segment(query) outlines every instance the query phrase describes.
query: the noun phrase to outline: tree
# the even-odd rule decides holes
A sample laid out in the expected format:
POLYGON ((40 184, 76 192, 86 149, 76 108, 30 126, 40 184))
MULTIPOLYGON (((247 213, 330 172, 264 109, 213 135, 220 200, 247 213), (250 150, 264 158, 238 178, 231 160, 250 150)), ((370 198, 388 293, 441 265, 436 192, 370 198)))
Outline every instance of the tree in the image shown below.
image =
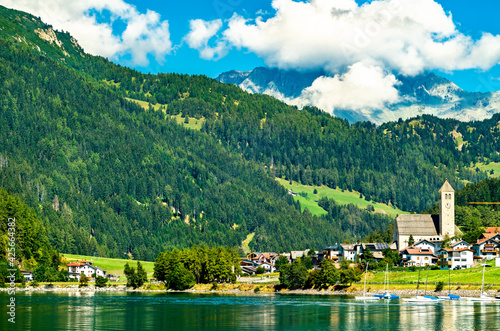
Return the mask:
POLYGON ((81 273, 79 281, 79 287, 84 287, 88 286, 88 278, 84 275, 86 274, 81 273))
POLYGON ((326 286, 330 286, 335 285, 338 279, 338 270, 330 260, 324 259, 326 260, 321 261, 320 265, 321 271, 321 276, 322 284, 326 286))
POLYGON ((266 271, 266 269, 262 266, 258 266, 256 269, 256 274, 264 274, 266 271))
POLYGON ((366 247, 366 248, 362 255, 362 259, 366 262, 364 263, 372 263, 374 259, 373 253, 371 251, 369 247, 366 247))
POLYGON ((140 262, 138 260, 137 265, 137 278, 136 283, 137 281, 137 287, 139 287, 143 285, 147 280, 147 273, 140 262))
POLYGON ((132 287, 135 289, 141 287, 147 280, 147 274, 143 268, 139 261, 137 263, 137 270, 136 270, 132 267, 130 267, 128 263, 125 264, 124 269, 124 273, 127 278, 127 287, 132 287))
POLYGON ((388 262, 390 266, 399 265, 401 261, 401 257, 398 252, 391 250, 393 249, 387 248, 382 251, 383 256, 386 261, 387 264, 388 262))
POLYGON ((408 241, 408 246, 411 246, 415 244, 415 241, 412 235, 410 234, 408 241))
POLYGON ((442 249, 447 248, 449 248, 451 245, 451 239, 448 234, 447 234, 443 240, 441 246, 442 249))
POLYGON ((281 267, 290 264, 287 262, 289 262, 287 257, 283 255, 280 255, 278 259, 276 260, 275 265, 276 268, 279 272, 281 267))
POLYGON ((305 266, 299 261, 295 261, 291 266, 289 270, 290 272, 289 278, 290 280, 290 287, 293 288, 303 288, 307 279, 308 272, 305 266))
POLYGON ((167 281, 169 289, 178 290, 184 290, 192 287, 195 285, 196 281, 195 277, 192 272, 185 268, 183 264, 179 263, 169 275, 167 281))
POLYGON ((311 256, 307 255, 306 256, 302 256, 300 259, 302 265, 308 270, 312 269, 313 267, 312 260, 311 256))

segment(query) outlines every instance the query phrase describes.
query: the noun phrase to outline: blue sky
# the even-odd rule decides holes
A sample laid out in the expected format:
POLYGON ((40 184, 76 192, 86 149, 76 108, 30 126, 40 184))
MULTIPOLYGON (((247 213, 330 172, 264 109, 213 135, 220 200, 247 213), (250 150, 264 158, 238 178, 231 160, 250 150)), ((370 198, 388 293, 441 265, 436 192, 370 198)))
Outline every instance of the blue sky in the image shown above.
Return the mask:
MULTIPOLYGON (((353 8, 354 0, 302 0, 303 7, 310 15, 297 30, 297 37, 286 35, 294 14, 293 9, 300 0, 275 0, 274 8, 271 0, 185 0, 181 1, 131 0, 104 0, 98 6, 91 0, 55 2, 48 6, 46 0, 0 0, 0 4, 33 13, 54 26, 72 33, 87 51, 107 57, 116 62, 146 72, 173 72, 205 75, 215 78, 219 73, 233 69, 247 70, 266 65, 288 69, 305 70, 324 69, 332 76, 348 73, 355 67, 373 76, 374 82, 387 85, 388 96, 396 83, 388 73, 413 75, 424 70, 432 70, 450 79, 466 90, 483 92, 500 90, 500 32, 497 16, 500 11, 500 2, 496 0, 463 1, 459 0, 385 0, 357 1, 353 8), (344 49, 335 46, 338 31, 327 31, 334 25, 318 15, 318 26, 314 27, 319 9, 329 7, 325 3, 335 3, 340 14, 353 10, 354 16, 345 21, 351 29, 356 29, 356 24, 361 25, 377 11, 375 6, 381 5, 379 13, 387 9, 386 3, 404 3, 403 10, 391 11, 390 21, 384 22, 381 30, 376 30, 369 38, 370 43, 342 56, 338 53, 344 49), (198 20, 198 27, 213 28, 200 45, 188 38, 194 20, 198 20), (418 22, 399 31, 396 17, 400 14, 418 22), (406 47, 384 50, 387 44, 395 40, 402 35, 406 47), (416 3, 425 9, 423 15, 413 15, 408 3, 416 3), (142 32, 138 36, 125 31, 128 26, 142 32), (414 30, 417 36, 431 35, 429 40, 410 37, 414 30), (259 16, 270 24, 263 26, 254 20, 259 16), (300 32, 312 26, 317 30, 309 34, 300 32), (282 24, 277 14, 288 18, 288 24, 282 24), (302 50, 301 41, 306 45, 314 51, 302 50), (432 49, 440 50, 443 54, 434 56, 432 49), (417 49, 418 56, 411 58, 413 48, 417 49), (213 55, 200 56, 203 49, 213 55), (491 34, 491 38, 483 38, 485 32, 491 34), (408 64, 405 51, 409 54, 408 64)), ((351 33, 350 38, 360 37, 351 33)))

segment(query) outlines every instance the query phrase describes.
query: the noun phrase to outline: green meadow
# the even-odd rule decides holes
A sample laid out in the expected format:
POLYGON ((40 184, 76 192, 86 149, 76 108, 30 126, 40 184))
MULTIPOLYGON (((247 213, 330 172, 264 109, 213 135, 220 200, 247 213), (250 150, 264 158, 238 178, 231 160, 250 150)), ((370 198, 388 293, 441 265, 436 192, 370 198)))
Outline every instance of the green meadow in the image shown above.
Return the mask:
POLYGON ((500 162, 491 162, 487 164, 481 163, 479 163, 475 164, 473 168, 478 168, 482 171, 486 171, 490 177, 499 177, 500 175, 500 162), (492 171, 490 170, 493 170, 493 174, 489 173, 492 171))
MULTIPOLYGON (((124 274, 123 272, 125 264, 128 263, 132 267, 137 268, 137 260, 123 259, 106 258, 89 256, 79 255, 66 254, 62 254, 65 258, 71 262, 75 261, 86 260, 92 262, 96 266, 105 270, 107 274, 115 274, 123 276, 124 274)), ((154 270, 154 262, 144 261, 139 261, 142 265, 148 274, 148 278, 151 278, 154 270)))
MULTIPOLYGON (((187 128, 199 131, 205 121, 203 117, 199 119, 192 117, 188 117, 187 122, 185 117, 182 117, 182 113, 177 115, 169 116, 173 119, 179 124, 187 128)), ((160 110, 163 106, 165 110, 168 105, 158 104, 151 104, 145 101, 129 98, 125 98, 128 100, 136 103, 140 105, 143 109, 148 110, 150 106, 155 110, 160 110)))
POLYGON ((333 189, 323 186, 310 186, 302 185, 296 182, 289 183, 289 181, 278 178, 276 180, 287 189, 291 189, 298 194, 303 193, 304 196, 299 195, 294 197, 295 200, 299 200, 303 211, 306 206, 313 215, 320 215, 328 213, 319 206, 316 201, 323 197, 335 200, 337 204, 343 205, 352 204, 356 205, 360 208, 365 208, 370 205, 373 206, 376 212, 392 215, 405 214, 406 212, 400 210, 384 204, 366 200, 360 197, 360 193, 355 191, 350 192, 346 191, 343 192, 339 189, 333 189), (317 190, 317 194, 313 194, 315 189, 317 190))
MULTIPOLYGON (((434 289, 435 284, 440 281, 443 281, 447 286, 449 278, 451 283, 460 283, 464 285, 471 284, 481 284, 482 280, 483 266, 477 266, 469 269, 457 270, 428 270, 428 283, 433 285, 430 288, 434 289)), ((411 272, 390 272, 389 275, 390 282, 417 282, 419 275, 418 271, 411 272)), ((500 268, 494 266, 494 262, 489 262, 490 267, 486 267, 485 272, 485 284, 493 285, 494 284, 500 284, 500 268)), ((385 272, 370 273, 367 276, 367 282, 384 282, 385 272)), ((427 276, 427 270, 420 270, 420 282, 425 284, 427 276)), ((456 288, 456 284, 452 288, 456 288)))

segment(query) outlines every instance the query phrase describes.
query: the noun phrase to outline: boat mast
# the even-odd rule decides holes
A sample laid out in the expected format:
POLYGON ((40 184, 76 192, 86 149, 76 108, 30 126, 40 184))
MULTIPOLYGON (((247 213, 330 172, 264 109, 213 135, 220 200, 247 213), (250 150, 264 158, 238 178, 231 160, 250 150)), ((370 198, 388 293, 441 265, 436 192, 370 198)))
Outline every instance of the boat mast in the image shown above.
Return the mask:
POLYGON ((483 268, 482 283, 481 292, 480 296, 482 297, 483 296, 484 286, 484 278, 485 268, 486 264, 483 264, 483 268))
POLYGON ((364 286, 363 296, 367 295, 366 294, 366 279, 368 267, 369 262, 367 262, 366 267, 365 273, 364 286))
POLYGON ((450 283, 451 279, 451 270, 449 267, 449 296, 451 293, 450 283))
POLYGON ((418 297, 419 284, 420 276, 420 271, 422 270, 419 269, 418 279, 417 284, 417 288, 416 297, 418 297))
POLYGON ((424 297, 426 295, 426 291, 427 287, 428 279, 429 267, 427 270, 426 282, 425 286, 424 297))

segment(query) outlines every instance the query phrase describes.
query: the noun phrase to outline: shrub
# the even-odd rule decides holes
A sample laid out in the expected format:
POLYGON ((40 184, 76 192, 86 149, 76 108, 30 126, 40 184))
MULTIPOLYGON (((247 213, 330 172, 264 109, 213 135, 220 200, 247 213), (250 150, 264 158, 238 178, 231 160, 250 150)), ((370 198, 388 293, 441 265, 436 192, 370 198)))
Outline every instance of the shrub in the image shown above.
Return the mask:
POLYGON ((88 278, 82 273, 80 276, 79 283, 79 287, 83 287, 88 286, 88 278))
POLYGON ((105 287, 108 281, 108 279, 106 278, 101 276, 97 276, 96 280, 95 281, 95 286, 98 287, 105 287))
POLYGON ((440 282, 437 282, 435 291, 438 292, 438 291, 442 291, 444 287, 444 282, 442 281, 438 281, 440 282))
POLYGON ((264 267, 260 266, 258 268, 257 266, 256 273, 257 274, 263 274, 267 271, 266 270, 264 267))

